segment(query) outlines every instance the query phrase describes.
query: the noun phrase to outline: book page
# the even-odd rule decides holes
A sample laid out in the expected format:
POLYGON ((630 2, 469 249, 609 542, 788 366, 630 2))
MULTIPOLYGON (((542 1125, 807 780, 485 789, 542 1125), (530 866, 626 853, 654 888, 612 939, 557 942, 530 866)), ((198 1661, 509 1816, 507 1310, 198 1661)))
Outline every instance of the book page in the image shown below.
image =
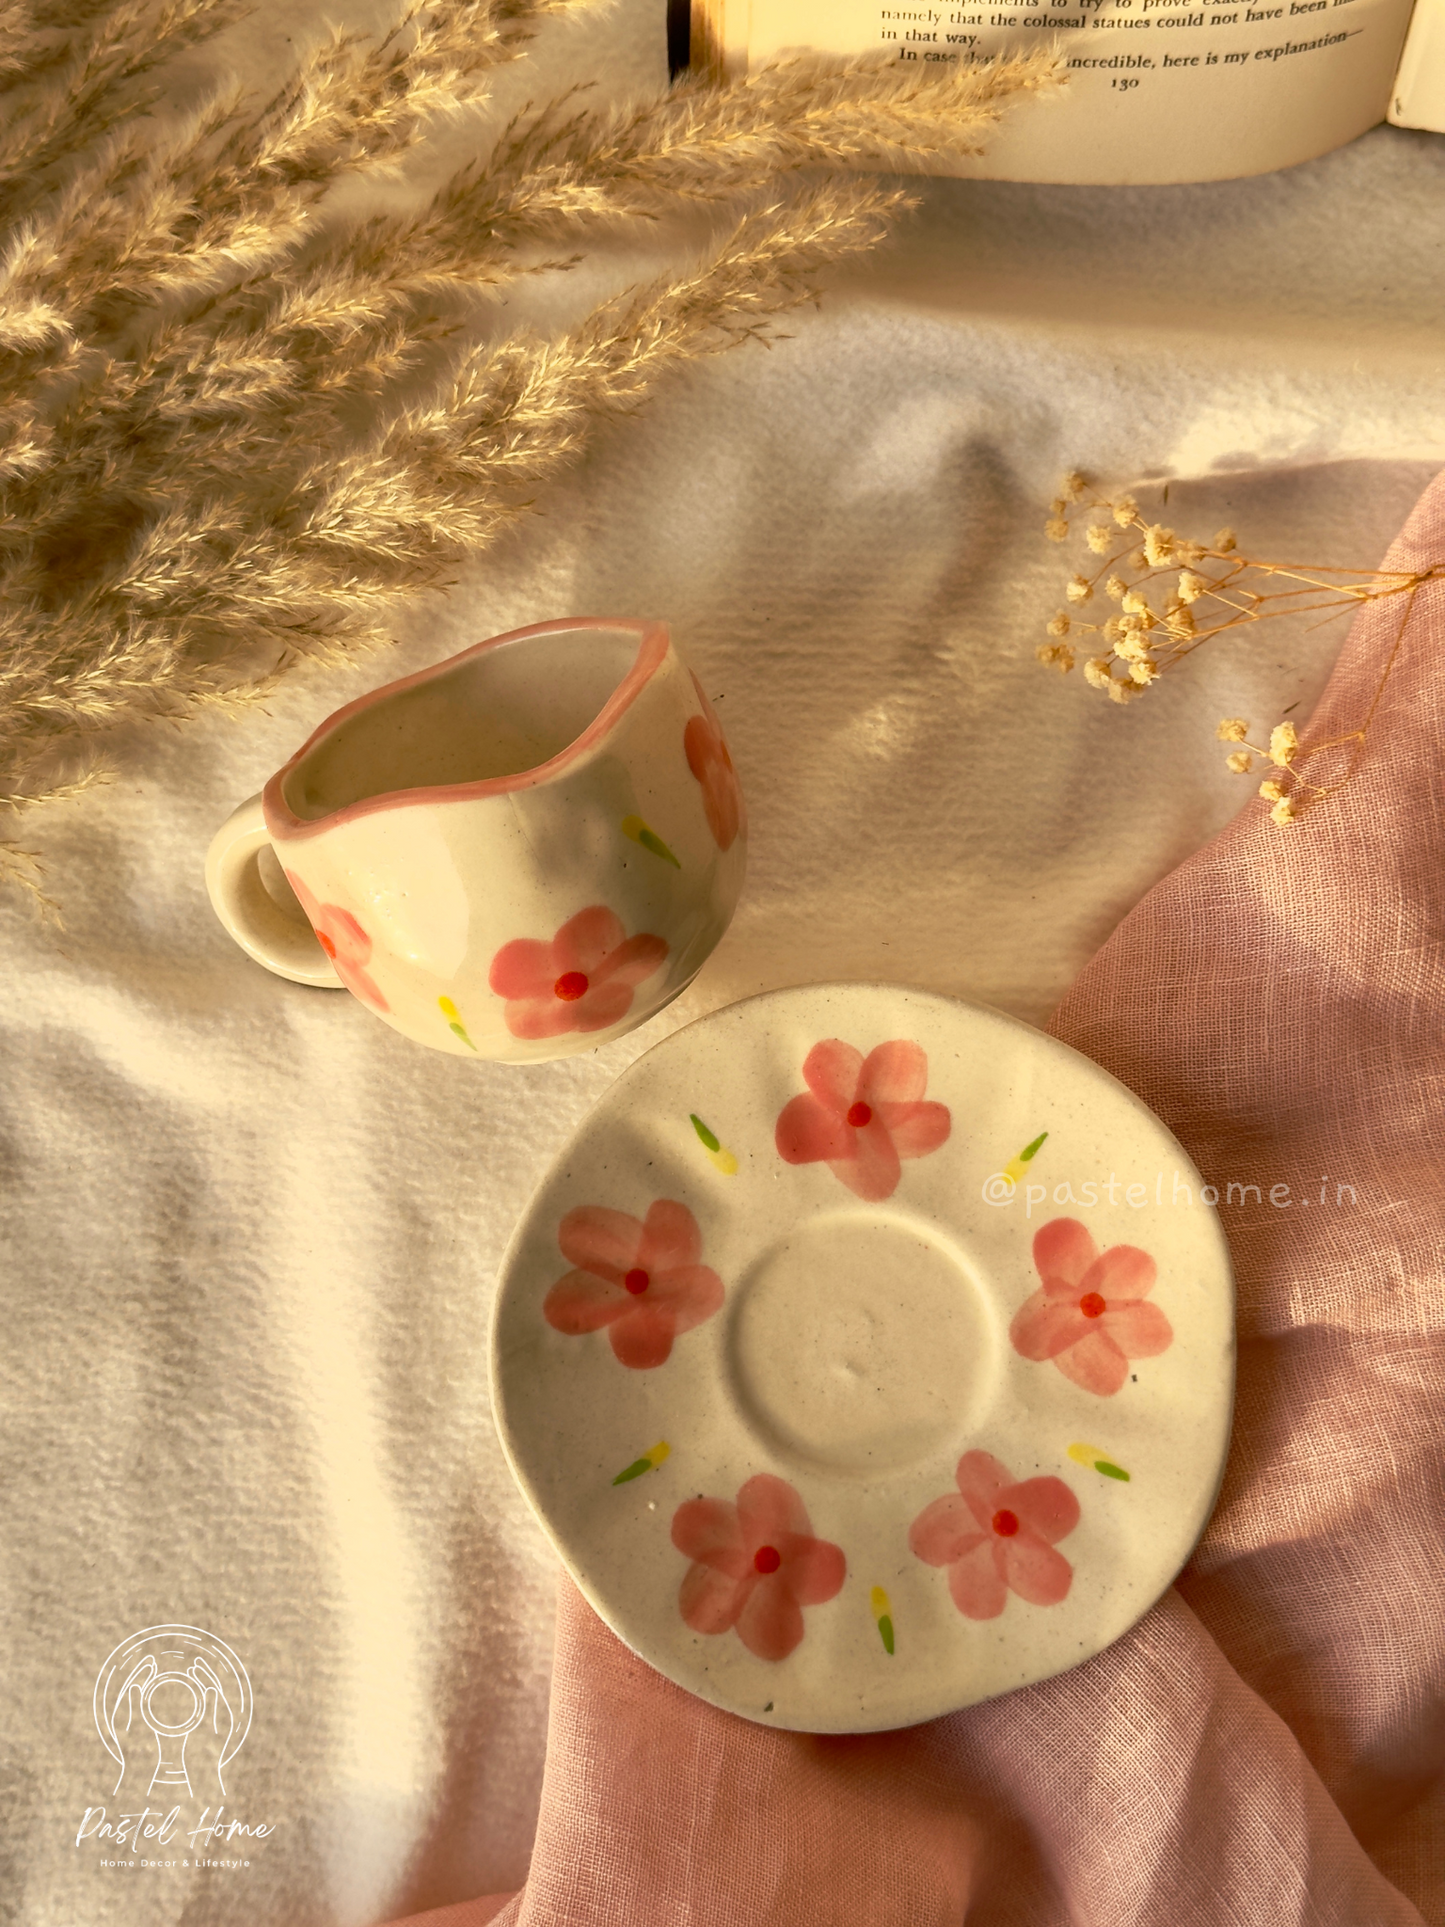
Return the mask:
POLYGON ((808 47, 842 54, 886 47, 903 63, 965 64, 1040 45, 1056 46, 1068 68, 1068 87, 1012 108, 980 158, 948 170, 975 177, 1068 184, 1143 184, 1200 181, 1261 173, 1297 163, 1349 141, 1387 116, 1412 0, 1144 0, 816 0, 694 0, 729 71, 740 71, 787 51, 808 47))
POLYGON ((1402 126, 1445 133, 1445 0, 1417 0, 1398 74, 1389 115, 1390 121, 1402 126))

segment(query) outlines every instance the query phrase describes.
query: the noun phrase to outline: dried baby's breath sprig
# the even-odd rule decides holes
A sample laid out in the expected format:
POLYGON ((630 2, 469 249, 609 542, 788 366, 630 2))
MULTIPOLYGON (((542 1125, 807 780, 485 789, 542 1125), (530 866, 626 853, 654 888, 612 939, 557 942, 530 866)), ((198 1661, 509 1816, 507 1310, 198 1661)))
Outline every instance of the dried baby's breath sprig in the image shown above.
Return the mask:
POLYGON ((1240 553, 1235 531, 1221 528, 1210 543, 1198 542, 1144 516, 1134 495, 1101 495, 1088 484, 1054 505, 1045 528, 1051 538, 1062 542, 1073 532, 1068 515, 1088 515, 1083 533, 1090 555, 1100 559, 1069 576, 1064 593, 1077 608, 1100 587, 1120 612, 1094 623, 1071 621, 1076 638, 1095 637, 1108 651, 1085 661, 1085 682, 1119 704, 1130 701, 1184 661, 1196 648, 1222 634, 1283 614, 1307 612, 1328 616, 1380 601, 1402 598, 1401 626, 1365 715, 1354 729, 1329 740, 1302 740, 1287 717, 1273 727, 1266 745, 1251 743, 1245 719, 1225 718, 1215 732, 1220 741, 1237 746, 1224 759, 1230 772, 1248 774, 1258 758, 1278 772, 1261 783, 1259 794, 1273 804, 1272 821, 1287 826, 1350 779, 1359 762, 1368 730, 1400 648, 1414 597, 1425 584, 1445 577, 1445 562, 1419 571, 1359 571, 1276 562, 1240 553), (1310 769, 1330 772, 1330 780, 1313 780, 1310 769), (1327 763, 1326 752, 1341 753, 1327 763))
MULTIPOLYGON (((624 109, 598 109, 580 91, 523 116, 419 214, 330 223, 324 197, 345 174, 375 173, 414 152, 436 120, 485 99, 495 69, 520 56, 538 20, 587 0, 404 0, 394 26, 375 41, 349 28, 321 40, 267 103, 223 93, 160 133, 142 115, 166 89, 167 63, 235 17, 229 0, 0 0, 0 152, 0 804, 56 797, 95 771, 89 739, 118 719, 254 698, 298 655, 327 656, 375 637, 397 592, 441 586, 580 452, 595 421, 632 410, 685 361, 771 337, 776 318, 814 295, 820 272, 878 244, 910 200, 857 170, 921 172, 974 152, 1005 106, 1058 77, 1048 55, 928 76, 875 60, 784 62, 721 87, 689 82, 624 109), (501 331, 486 298, 519 275, 565 271, 597 235, 654 226, 664 215, 694 223, 673 270, 551 338, 501 331)), ((3 846, 0 872, 26 873, 25 852, 3 846)))
POLYGON ((1175 557, 1175 531, 1156 524, 1146 527, 1144 544, 1146 560, 1151 568, 1158 569, 1168 565, 1175 557))
POLYGON ((1271 734, 1268 752, 1271 760, 1280 768, 1288 768, 1296 757, 1300 746, 1295 726, 1292 722, 1284 721, 1274 727, 1271 734))

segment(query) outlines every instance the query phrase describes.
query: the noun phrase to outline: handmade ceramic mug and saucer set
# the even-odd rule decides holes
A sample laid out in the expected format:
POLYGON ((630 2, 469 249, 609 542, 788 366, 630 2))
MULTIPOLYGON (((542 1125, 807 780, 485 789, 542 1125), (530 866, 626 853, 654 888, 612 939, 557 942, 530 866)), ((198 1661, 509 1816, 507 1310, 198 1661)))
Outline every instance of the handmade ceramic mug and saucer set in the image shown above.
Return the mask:
MULTIPOLYGON (((503 1260, 491 1335, 493 1412, 514 1474, 581 1591, 630 1648, 679 1685, 745 1718, 798 1731, 859 1732, 908 1725, 1067 1670, 1121 1637, 1168 1587, 1209 1519, 1228 1447, 1234 1376, 1233 1277, 1208 1188, 1161 1121, 1091 1060, 997 1011, 928 992, 853 982, 770 991, 678 1029, 629 1067, 585 1120, 527 1206, 503 1260)), ((747 828, 737 780, 716 716, 660 623, 571 619, 500 636, 339 710, 217 835, 206 866, 212 901, 234 938, 267 968, 303 983, 341 986, 410 1038, 461 1055, 530 1062, 592 1048, 639 1025, 683 990, 726 930, 742 886, 747 828)))

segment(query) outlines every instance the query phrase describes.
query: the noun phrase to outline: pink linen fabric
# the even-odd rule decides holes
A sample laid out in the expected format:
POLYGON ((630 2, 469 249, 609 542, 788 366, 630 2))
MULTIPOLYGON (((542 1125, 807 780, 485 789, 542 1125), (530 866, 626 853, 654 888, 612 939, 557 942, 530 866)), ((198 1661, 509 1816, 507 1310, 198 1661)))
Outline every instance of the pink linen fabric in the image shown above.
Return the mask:
POLYGON ((488 1927, 516 1896, 503 1893, 480 1897, 430 1910, 412 1917, 400 1927, 488 1927))
MULTIPOLYGON (((1175 1129, 1210 1183, 1259 1186, 1220 1207, 1238 1271, 1240 1364, 1234 1444, 1217 1513, 1182 1579, 1127 1637, 1074 1672, 917 1729, 850 1740, 774 1733, 715 1711, 666 1682, 622 1647, 564 1581, 540 1823, 528 1886, 495 1916, 499 1927, 885 1927, 1395 1927, 1445 1920, 1445 1052, 1445 583, 1418 594, 1355 781, 1299 825, 1279 831, 1259 803, 1155 889, 1100 952, 1056 1013, 1051 1029, 1128 1083, 1175 1129)), ((1398 601, 1362 612, 1310 728, 1315 735, 1348 731, 1367 710, 1404 613, 1398 601)), ((1445 476, 1430 487, 1389 558, 1393 568, 1445 561, 1445 476)), ((426 1920, 461 1927, 488 1916, 447 1910, 426 1920)))

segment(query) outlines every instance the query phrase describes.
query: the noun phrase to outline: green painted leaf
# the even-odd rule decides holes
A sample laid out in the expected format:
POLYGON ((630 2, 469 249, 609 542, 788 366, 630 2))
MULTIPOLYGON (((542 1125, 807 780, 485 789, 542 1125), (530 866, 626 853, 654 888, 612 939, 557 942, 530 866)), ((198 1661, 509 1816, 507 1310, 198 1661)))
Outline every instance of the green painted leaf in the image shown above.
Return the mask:
POLYGON ((885 1614, 877 1622, 885 1649, 890 1656, 894 1655, 895 1651, 894 1631, 891 1616, 885 1614))
POLYGON ((690 1119, 700 1140, 709 1151, 716 1153, 721 1149, 720 1141, 696 1114, 690 1114, 690 1119))
POLYGON ((611 1483, 616 1486, 634 1479, 653 1469, 651 1458, 645 1457, 636 1461, 613 1479, 611 1483))
POLYGON ((1027 1162, 1031 1160, 1046 1140, 1049 1134, 1046 1130, 1029 1144, 1019 1155, 1020 1162, 1027 1162))
POLYGON ((1095 1470, 1105 1476, 1125 1482, 1130 1482, 1130 1474, 1121 1468, 1105 1460, 1095 1461, 1095 1470))
POLYGON ((638 839, 642 846, 679 869, 681 865, 679 860, 666 844, 650 829, 644 828, 638 839))
POLYGON ((622 819, 621 827, 625 835, 664 860, 681 869, 681 863, 670 849, 645 822, 641 817, 634 814, 622 819))

